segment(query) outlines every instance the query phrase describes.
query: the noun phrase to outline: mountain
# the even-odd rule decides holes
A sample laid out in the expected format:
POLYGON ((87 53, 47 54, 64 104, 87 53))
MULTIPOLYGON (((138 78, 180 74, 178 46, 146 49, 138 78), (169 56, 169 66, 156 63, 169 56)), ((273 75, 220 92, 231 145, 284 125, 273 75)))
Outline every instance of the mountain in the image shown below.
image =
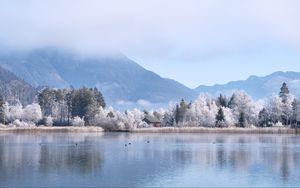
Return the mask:
POLYGON ((7 101, 12 104, 12 103, 16 102, 16 99, 20 101, 21 103, 25 104, 29 104, 33 102, 36 94, 36 89, 24 81, 15 76, 13 73, 0 67, 0 93, 3 98, 7 101))
POLYGON ((278 94, 281 86, 283 82, 287 83, 291 93, 295 95, 300 95, 300 73, 288 71, 289 72, 281 72, 279 71, 266 76, 261 77, 255 76, 251 76, 246 80, 236 81, 230 82, 226 84, 221 85, 217 84, 212 86, 199 86, 194 90, 198 93, 208 93, 212 95, 219 95, 221 92, 227 95, 231 95, 235 90, 243 90, 247 92, 255 100, 264 98, 269 96, 273 94, 278 94))
POLYGON ((197 95, 194 91, 175 81, 170 79, 163 78, 156 74, 145 69, 122 54, 91 56, 83 56, 73 52, 64 49, 52 48, 43 48, 34 50, 20 52, 14 51, 0 53, 0 66, 14 73, 19 77, 23 79, 35 87, 40 86, 46 86, 60 88, 72 86, 76 88, 83 86, 92 87, 98 87, 103 93, 106 100, 111 103, 127 103, 139 101, 147 104, 148 101, 152 103, 165 103, 171 100, 178 100, 183 97, 188 99, 192 99, 197 95))

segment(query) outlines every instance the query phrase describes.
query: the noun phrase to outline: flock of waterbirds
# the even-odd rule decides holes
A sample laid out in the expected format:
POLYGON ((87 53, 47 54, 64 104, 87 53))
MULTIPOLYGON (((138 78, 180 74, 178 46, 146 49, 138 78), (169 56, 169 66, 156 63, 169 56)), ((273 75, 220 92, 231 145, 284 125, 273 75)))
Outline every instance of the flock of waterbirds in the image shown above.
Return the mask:
MULTIPOLYGON (((126 147, 132 144, 130 141, 129 143, 124 145, 126 147)), ((148 143, 150 143, 149 139, 146 143, 150 144, 148 143)))

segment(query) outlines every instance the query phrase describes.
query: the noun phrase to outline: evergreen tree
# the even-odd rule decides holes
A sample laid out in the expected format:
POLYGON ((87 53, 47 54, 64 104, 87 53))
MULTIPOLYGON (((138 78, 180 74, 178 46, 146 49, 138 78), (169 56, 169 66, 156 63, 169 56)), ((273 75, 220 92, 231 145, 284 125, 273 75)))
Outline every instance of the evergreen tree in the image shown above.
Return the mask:
POLYGON ((176 125, 179 121, 179 113, 180 113, 179 109, 179 105, 177 103, 175 111, 175 119, 176 125))
POLYGON ((5 111, 4 107, 5 103, 3 98, 1 94, 0 96, 0 123, 5 124, 5 111))
POLYGON ((233 93, 228 103, 228 107, 232 109, 237 105, 236 102, 236 93, 233 93))
POLYGON ((259 113, 258 119, 259 123, 258 121, 260 127, 265 127, 269 126, 269 115, 266 109, 264 107, 259 113))
POLYGON ((85 117, 87 116, 89 111, 90 111, 89 107, 94 103, 93 95, 91 91, 85 87, 84 87, 80 89, 76 91, 75 91, 74 95, 72 99, 72 115, 73 117, 77 116, 81 118, 85 117))
POLYGON ((245 116, 244 112, 241 112, 239 116, 238 125, 238 127, 245 127, 245 121, 246 123, 245 116))
POLYGON ((182 99, 179 105, 178 107, 178 105, 176 106, 175 115, 175 119, 176 123, 183 121, 185 117, 187 111, 189 107, 190 106, 186 104, 184 100, 185 99, 182 99))
POLYGON ((67 109, 67 125, 70 125, 70 120, 72 116, 72 101, 74 93, 74 89, 72 89, 68 91, 67 92, 65 96, 66 105, 67 109))
POLYGON ((216 116, 216 127, 223 127, 225 123, 225 117, 224 112, 222 108, 219 108, 218 112, 216 116))
POLYGON ((106 107, 106 104, 103 96, 101 92, 95 87, 93 90, 93 93, 98 106, 102 106, 100 107, 104 108, 106 107))
POLYGON ((38 101, 42 111, 42 113, 44 117, 49 116, 53 116, 53 111, 52 111, 56 98, 56 94, 55 90, 48 88, 44 88, 43 90, 39 92, 38 97, 38 101))
POLYGON ((287 84, 284 82, 282 85, 281 89, 280 87, 280 91, 279 95, 282 100, 283 103, 285 104, 286 103, 288 99, 289 91, 287 84))
POLYGON ((223 107, 227 107, 228 105, 227 98, 221 94, 220 95, 217 100, 217 105, 223 107))

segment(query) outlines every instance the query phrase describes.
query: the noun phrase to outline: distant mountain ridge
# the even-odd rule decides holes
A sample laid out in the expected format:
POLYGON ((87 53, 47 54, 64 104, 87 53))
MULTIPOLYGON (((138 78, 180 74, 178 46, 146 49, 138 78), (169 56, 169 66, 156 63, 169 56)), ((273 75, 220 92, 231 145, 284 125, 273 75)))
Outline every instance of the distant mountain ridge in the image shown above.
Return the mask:
POLYGON ((25 52, 21 52, 13 51, 0 53, 0 66, 12 72, 32 85, 36 87, 41 86, 46 86, 60 88, 68 87, 72 86, 76 88, 83 86, 92 87, 98 87, 103 93, 106 100, 110 102, 125 101, 134 101, 145 100, 154 103, 164 103, 173 100, 178 100, 182 98, 192 99, 196 97, 196 92, 174 80, 163 78, 156 74, 145 69, 125 56, 120 54, 101 56, 81 56, 67 50, 55 48, 42 48, 25 52))
POLYGON ((218 84, 211 86, 200 86, 194 89, 198 93, 208 93, 215 96, 223 93, 227 95, 231 95, 234 91, 239 90, 245 90, 254 100, 265 98, 273 94, 278 94, 280 88, 283 82, 287 83, 291 93, 295 95, 300 95, 300 73, 298 72, 289 71, 285 72, 279 71, 266 76, 250 76, 247 80, 233 81, 223 85, 218 84))
POLYGON ((19 101, 20 102, 24 104, 28 104, 33 103, 36 95, 36 89, 29 84, 25 82, 26 81, 20 79, 11 72, 0 67, 0 93, 4 100, 12 104, 19 101))

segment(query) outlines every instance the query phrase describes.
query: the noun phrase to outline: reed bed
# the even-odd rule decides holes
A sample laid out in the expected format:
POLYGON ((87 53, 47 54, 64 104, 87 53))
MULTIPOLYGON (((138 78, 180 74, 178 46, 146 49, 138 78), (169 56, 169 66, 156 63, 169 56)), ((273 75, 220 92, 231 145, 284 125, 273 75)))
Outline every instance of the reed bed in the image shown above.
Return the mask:
POLYGON ((101 132, 105 131, 100 127, 96 127, 92 126, 94 127, 25 127, 27 128, 23 127, 5 128, 0 128, 0 133, 1 131, 6 132, 59 132, 57 133, 66 132, 73 132, 80 133, 97 132, 101 132))
POLYGON ((290 128, 214 128, 194 127, 184 127, 180 128, 176 127, 163 127, 161 128, 143 128, 131 130, 130 132, 137 133, 215 133, 224 134, 222 133, 229 134, 278 134, 296 134, 300 133, 300 129, 290 128))

